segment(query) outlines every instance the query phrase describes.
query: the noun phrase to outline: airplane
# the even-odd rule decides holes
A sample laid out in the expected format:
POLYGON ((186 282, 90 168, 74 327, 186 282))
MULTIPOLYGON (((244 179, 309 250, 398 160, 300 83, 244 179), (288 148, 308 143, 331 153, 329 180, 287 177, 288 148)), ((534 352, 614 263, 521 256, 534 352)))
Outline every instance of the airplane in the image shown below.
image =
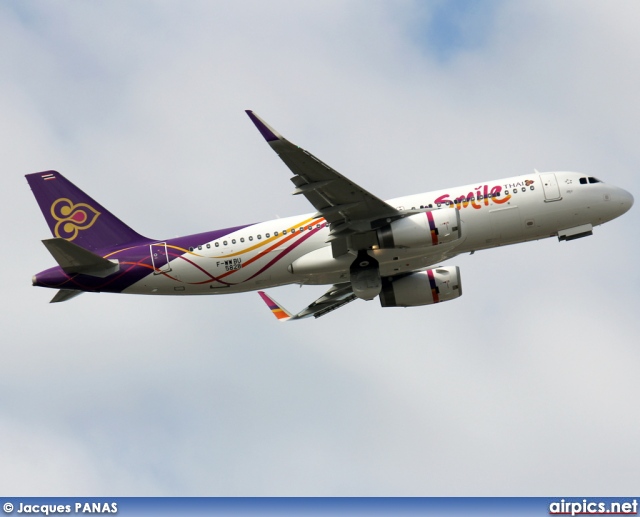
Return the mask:
POLYGON ((64 302, 84 292, 165 295, 229 294, 256 290, 279 321, 292 321, 312 316, 318 318, 357 299, 370 300, 378 297, 382 307, 413 307, 450 301, 462 295, 460 268, 456 266, 441 266, 442 262, 464 253, 551 237, 565 242, 592 235, 593 228, 626 213, 634 203, 633 196, 627 191, 580 172, 539 172, 418 194, 383 201, 282 136, 251 110, 245 111, 269 145, 293 173, 294 195, 303 195, 316 210, 312 213, 168 239, 150 239, 137 233, 55 170, 25 175, 54 237, 42 241, 58 265, 33 275, 32 285, 58 289, 50 303, 64 302), (262 290, 289 284, 332 286, 324 294, 300 312, 291 313, 262 290))

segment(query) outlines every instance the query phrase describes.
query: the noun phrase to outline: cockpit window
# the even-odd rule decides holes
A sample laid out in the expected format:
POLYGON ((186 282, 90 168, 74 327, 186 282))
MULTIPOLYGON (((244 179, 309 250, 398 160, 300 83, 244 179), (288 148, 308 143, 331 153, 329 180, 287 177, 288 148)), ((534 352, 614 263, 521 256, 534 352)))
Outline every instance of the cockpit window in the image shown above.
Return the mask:
POLYGON ((587 178, 585 177, 581 177, 579 180, 580 184, 587 184, 587 178))
POLYGON ((594 177, 589 177, 588 179, 589 183, 599 183, 602 181, 594 177))

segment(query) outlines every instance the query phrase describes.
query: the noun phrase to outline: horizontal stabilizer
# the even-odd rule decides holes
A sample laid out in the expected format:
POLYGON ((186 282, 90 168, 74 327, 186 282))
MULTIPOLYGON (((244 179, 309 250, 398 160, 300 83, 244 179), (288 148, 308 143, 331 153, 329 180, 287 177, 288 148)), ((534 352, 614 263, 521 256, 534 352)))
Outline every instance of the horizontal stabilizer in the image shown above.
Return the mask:
POLYGON ((60 289, 56 294, 51 300, 50 303, 57 303, 67 301, 83 293, 83 291, 71 289, 60 289))
POLYGON ((66 274, 81 274, 103 278, 112 274, 119 270, 119 264, 117 260, 113 261, 106 259, 62 238, 47 239, 42 241, 53 257, 66 274))

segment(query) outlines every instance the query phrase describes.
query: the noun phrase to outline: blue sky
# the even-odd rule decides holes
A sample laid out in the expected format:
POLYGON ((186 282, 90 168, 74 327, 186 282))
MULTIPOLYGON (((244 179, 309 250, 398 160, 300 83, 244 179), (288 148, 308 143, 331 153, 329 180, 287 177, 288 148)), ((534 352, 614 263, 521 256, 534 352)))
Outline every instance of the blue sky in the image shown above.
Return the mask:
MULTIPOLYGON (((460 266, 465 293, 460 299, 434 307, 387 311, 375 303, 353 303, 317 321, 278 325, 255 293, 226 297, 168 298, 85 295, 64 304, 48 305, 52 292, 30 287, 31 275, 53 264, 41 242, 49 233, 23 175, 55 168, 142 234, 163 238, 308 212, 306 200, 290 195, 289 172, 263 141, 243 111, 253 109, 287 137, 378 196, 388 198, 542 170, 579 170, 638 194, 639 72, 632 50, 639 47, 635 3, 612 9, 597 2, 464 3, 333 2, 310 4, 288 2, 188 3, 103 2, 2 4, 0 12, 0 131, 5 199, 0 210, 6 224, 2 247, 5 269, 2 304, 4 374, 0 380, 0 481, 6 492, 21 495, 464 495, 629 494, 640 474, 635 396, 638 392, 638 290, 636 209, 595 231, 593 237, 563 244, 551 239, 462 256, 448 264, 460 266)), ((274 298, 293 309, 305 306, 324 289, 291 287, 272 290, 274 298)))
POLYGON ((494 18, 499 2, 474 0, 449 0, 451 1, 434 2, 422 4, 423 8, 422 16, 418 16, 415 29, 418 40, 426 52, 435 54, 440 61, 445 62, 455 58, 460 52, 479 51, 490 40, 494 26, 494 18))

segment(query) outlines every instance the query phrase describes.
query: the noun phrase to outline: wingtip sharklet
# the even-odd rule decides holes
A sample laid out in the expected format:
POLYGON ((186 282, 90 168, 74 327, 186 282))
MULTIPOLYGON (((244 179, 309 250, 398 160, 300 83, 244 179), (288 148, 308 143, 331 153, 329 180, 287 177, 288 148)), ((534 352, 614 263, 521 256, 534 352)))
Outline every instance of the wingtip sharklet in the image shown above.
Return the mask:
POLYGON ((271 142, 281 140, 282 136, 259 117, 251 110, 244 110, 260 132, 267 142, 271 142))
POLYGON ((282 322, 287 321, 292 317, 290 313, 264 292, 259 290, 258 293, 277 319, 282 322))

